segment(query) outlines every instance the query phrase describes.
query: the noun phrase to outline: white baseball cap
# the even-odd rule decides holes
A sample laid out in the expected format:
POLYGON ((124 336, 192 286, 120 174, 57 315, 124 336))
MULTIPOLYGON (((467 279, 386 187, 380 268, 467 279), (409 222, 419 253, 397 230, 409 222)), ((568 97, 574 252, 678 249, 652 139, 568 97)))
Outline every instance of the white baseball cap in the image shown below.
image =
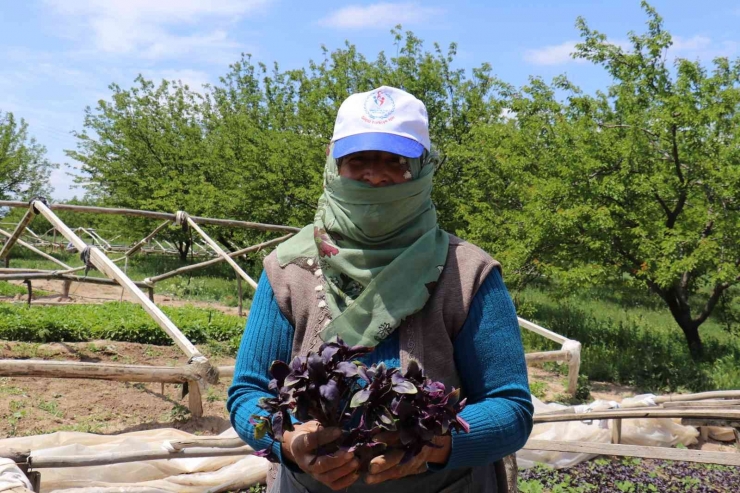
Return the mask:
POLYGON ((420 157, 425 149, 429 150, 431 146, 428 127, 428 117, 425 105, 421 101, 405 91, 393 87, 383 86, 370 91, 351 95, 340 106, 336 120, 332 140, 334 144, 333 157, 338 158, 360 151, 384 151, 412 158, 420 157))

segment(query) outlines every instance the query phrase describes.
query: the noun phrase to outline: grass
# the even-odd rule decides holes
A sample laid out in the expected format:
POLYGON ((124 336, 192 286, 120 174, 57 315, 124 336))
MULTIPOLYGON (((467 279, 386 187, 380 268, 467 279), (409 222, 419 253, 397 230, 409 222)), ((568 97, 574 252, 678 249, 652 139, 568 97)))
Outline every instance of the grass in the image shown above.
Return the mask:
MULTIPOLYGON (((15 353, 21 357, 38 357, 38 343, 55 341, 80 342, 102 339, 157 345, 171 345, 172 341, 167 335, 140 306, 126 302, 111 302, 98 305, 32 306, 9 304, 0 304, 0 339, 24 342, 15 353)), ((205 344, 209 342, 215 347, 219 347, 222 353, 236 354, 245 323, 242 318, 225 314, 219 311, 186 306, 182 307, 162 307, 165 313, 193 344, 205 344)), ((146 356, 153 356, 157 350, 150 347, 144 351, 146 356)))
MULTIPOLYGON (((740 324, 721 316, 720 309, 700 329, 705 345, 706 360, 697 363, 690 358, 683 335, 661 300, 656 296, 634 288, 607 286, 571 292, 552 284, 542 283, 515 294, 520 315, 583 344, 581 373, 585 376, 578 385, 588 397, 588 380, 606 381, 634 386, 641 391, 660 393, 666 392, 740 388, 740 366, 735 363, 740 357, 740 324)), ((21 306, 0 312, 0 338, 31 342, 103 338, 151 344, 167 344, 168 339, 138 307, 109 303, 103 308, 64 307, 64 311, 55 312, 51 306, 38 311, 21 311, 21 306)), ((236 304, 236 284, 234 271, 223 262, 185 276, 172 278, 157 284, 157 292, 188 300, 216 302, 232 306, 236 304)), ((209 345, 205 350, 210 354, 235 353, 244 322, 225 322, 217 312, 165 310, 193 342, 209 345)), ((126 271, 132 278, 139 280, 166 272, 183 265, 177 257, 141 255, 131 259, 126 271)), ((13 267, 56 268, 54 264, 23 250, 14 251, 13 267)), ((556 345, 528 331, 523 331, 523 341, 528 351, 557 349, 556 345)), ((81 265, 76 255, 58 252, 53 254, 71 265, 81 265)), ((0 282, 0 288, 25 293, 25 286, 19 287, 0 282)), ((253 261, 247 271, 256 278, 260 267, 253 261)), ((740 313, 740 307, 730 307, 725 313, 740 313)), ((245 297, 251 297, 251 289, 244 286, 245 297)), ((549 365, 563 372, 566 366, 549 365)), ((90 271, 89 276, 102 276, 97 271, 90 271)), ((542 389, 534 388, 533 393, 542 393, 542 389)))
MULTIPOLYGON (((581 374, 592 380, 605 381, 636 386, 639 390, 656 393, 740 388, 740 368, 736 363, 740 358, 740 340, 733 327, 723 326, 715 315, 706 321, 700 329, 705 349, 705 359, 696 363, 691 359, 683 334, 668 311, 657 297, 636 290, 592 289, 562 297, 553 286, 535 286, 517 294, 516 299, 520 315, 569 338, 579 340, 583 344, 581 374)), ((524 329, 522 335, 525 348, 529 351, 558 349, 556 344, 524 329)), ((552 365, 562 371, 567 368, 552 365)))
MULTIPOLYGON (((156 293, 177 297, 184 300, 215 302, 234 307, 238 305, 238 292, 235 271, 224 262, 162 281, 156 284, 156 293)), ((181 262, 178 256, 138 255, 131 258, 126 266, 123 262, 117 263, 132 279, 138 281, 168 272, 183 266, 201 262, 202 258, 181 262)), ((19 248, 13 250, 13 256, 11 260, 11 267, 55 270, 59 268, 57 264, 39 257, 28 250, 19 248)), ((27 292, 25 286, 18 286, 0 281, 0 296, 14 296, 19 293, 23 294, 27 292)), ((82 265, 78 255, 59 251, 51 254, 71 267, 77 267, 82 265)), ((247 263, 240 261, 240 265, 252 278, 257 278, 262 266, 256 259, 247 263)), ((246 310, 250 307, 252 290, 243 282, 243 303, 246 310)), ((87 275, 91 277, 106 277, 92 269, 87 275)), ((110 254, 110 258, 118 258, 118 254, 110 254)), ((84 271, 76 274, 84 275, 84 271)))
MULTIPOLYGON (((0 297, 14 297, 17 295, 22 295, 26 300, 28 291, 26 285, 18 285, 3 281, 0 281, 0 297)), ((49 292, 32 288, 34 296, 45 296, 51 294, 49 292)))

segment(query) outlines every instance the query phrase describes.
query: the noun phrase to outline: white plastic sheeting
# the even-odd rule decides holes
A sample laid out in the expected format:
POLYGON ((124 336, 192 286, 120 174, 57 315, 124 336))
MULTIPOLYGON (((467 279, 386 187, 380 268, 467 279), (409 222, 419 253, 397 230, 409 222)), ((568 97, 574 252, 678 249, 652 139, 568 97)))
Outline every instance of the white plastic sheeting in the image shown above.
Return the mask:
POLYGON ((13 493, 17 492, 28 491, 32 489, 31 484, 23 473, 11 459, 0 458, 0 493, 13 493))
MULTIPOLYGON (((266 459, 249 455, 242 457, 195 458, 160 460, 115 464, 103 466, 40 469, 42 492, 69 493, 168 493, 172 492, 189 493, 218 492, 245 488, 264 481, 269 463, 266 459)), ((51 456, 93 455, 104 452, 162 451, 166 441, 194 439, 195 435, 175 429, 157 429, 110 436, 73 432, 59 432, 51 434, 0 440, 0 449, 7 448, 32 451, 32 457, 51 456)), ((226 438, 237 437, 232 427, 218 436, 226 438)))
MULTIPOLYGON (((681 425, 676 420, 665 418, 647 418, 643 419, 622 419, 621 444, 663 447, 671 447, 680 443, 686 446, 696 443, 699 433, 694 427, 681 425)), ((607 443, 611 443, 611 420, 582 421, 546 423, 536 424, 529 439, 607 443)), ((517 454, 518 467, 531 467, 538 463, 543 463, 556 468, 570 467, 594 457, 594 454, 556 452, 550 451, 520 450, 517 454)), ((630 398, 626 398, 621 402, 597 400, 587 405, 575 406, 575 413, 586 414, 593 411, 632 407, 655 406, 654 395, 646 394, 630 398)), ((536 414, 556 411, 568 407, 558 404, 546 404, 532 396, 536 414)))
MULTIPOLYGON (((146 461, 89 467, 41 469, 42 492, 67 493, 213 493, 244 488, 265 481, 269 461, 253 456, 239 457, 195 458, 146 461)), ((173 429, 158 429, 111 436, 72 432, 59 432, 51 434, 0 440, 0 449, 31 450, 34 457, 49 456, 94 455, 103 452, 124 452, 162 450, 168 441, 194 439, 193 434, 173 429)), ((670 447, 680 443, 686 446, 696 443, 699 433, 694 427, 680 425, 673 419, 626 419, 622 421, 621 444, 670 447)), ((610 419, 537 424, 529 438, 543 440, 556 440, 607 443, 611 442, 610 419)), ((521 450, 516 454, 519 467, 532 467, 537 461, 558 468, 569 467, 594 457, 592 454, 521 450)), ((576 414, 624 407, 655 406, 654 395, 642 395, 625 399, 621 402, 597 400, 588 405, 575 407, 576 414)), ((545 404, 533 396, 535 413, 553 412, 567 407, 559 404, 545 404)), ((218 436, 226 438, 236 438, 235 430, 230 429, 218 436)), ((0 493, 2 489, 4 477, 0 476, 0 493)), ((8 479, 12 471, 8 468, 8 479)), ((13 486, 23 486, 16 482, 13 486)))

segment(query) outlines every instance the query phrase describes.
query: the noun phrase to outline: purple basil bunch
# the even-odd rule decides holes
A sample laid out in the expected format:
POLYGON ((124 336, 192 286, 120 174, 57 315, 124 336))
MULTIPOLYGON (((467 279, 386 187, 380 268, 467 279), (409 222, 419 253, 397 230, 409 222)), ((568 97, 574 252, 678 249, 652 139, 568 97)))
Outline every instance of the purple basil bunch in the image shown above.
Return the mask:
MULTIPOLYGON (((341 427, 344 431, 341 441, 319 453, 331 453, 341 448, 353 451, 365 468, 371 459, 385 451, 388 445, 374 439, 381 432, 398 432, 399 443, 392 446, 404 450, 404 462, 419 454, 425 445, 435 446, 432 438, 449 434, 453 431, 468 432, 470 426, 458 415, 465 406, 465 399, 461 400, 459 388, 447 393, 444 384, 427 379, 418 364, 413 360, 404 374, 397 368, 387 368, 383 363, 368 367, 356 359, 370 352, 373 348, 358 346, 348 347, 339 337, 321 346, 317 353, 309 353, 307 357, 296 357, 289 365, 281 361, 273 362, 270 371, 273 378, 268 386, 277 396, 261 399, 259 406, 269 414, 252 416, 255 438, 260 439, 266 435, 282 442, 284 431, 293 431, 293 418, 299 422, 315 420, 327 427, 341 427)), ((270 448, 257 453, 273 460, 270 448)))

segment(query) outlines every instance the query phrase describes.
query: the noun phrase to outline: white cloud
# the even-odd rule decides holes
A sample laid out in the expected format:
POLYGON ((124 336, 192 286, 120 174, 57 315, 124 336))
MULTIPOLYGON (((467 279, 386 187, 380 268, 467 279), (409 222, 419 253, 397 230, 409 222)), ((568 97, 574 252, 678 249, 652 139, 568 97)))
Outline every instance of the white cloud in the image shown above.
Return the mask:
POLYGON ((68 36, 91 44, 94 51, 154 60, 173 58, 191 57, 198 54, 210 58, 222 51, 235 51, 241 45, 229 37, 224 27, 263 7, 270 0, 222 0, 218 1, 184 0, 46 0, 47 4, 63 16, 68 36))
POLYGON ((678 57, 693 60, 700 60, 706 63, 717 57, 732 57, 740 52, 740 43, 731 40, 717 41, 705 36, 696 35, 690 38, 684 38, 680 36, 673 36, 673 44, 668 51, 668 58, 670 59, 678 57))
POLYGON ((677 36, 673 36, 673 48, 678 51, 688 51, 703 50, 709 47, 712 42, 710 38, 698 35, 687 39, 677 36))
POLYGON ((537 49, 531 49, 526 51, 524 56, 525 61, 537 65, 559 65, 571 62, 582 62, 582 60, 574 60, 571 55, 575 50, 576 45, 579 41, 567 41, 558 45, 552 45, 537 49))
POLYGON ((351 28, 386 29, 399 24, 406 25, 412 25, 424 22, 443 13, 443 9, 424 7, 418 2, 405 2, 403 3, 379 3, 367 5, 352 5, 339 9, 319 21, 320 26, 344 29, 351 28))
POLYGON ((211 78, 209 74, 203 71, 187 69, 166 69, 164 70, 142 70, 141 72, 144 77, 157 83, 163 79, 170 81, 180 81, 184 84, 188 85, 191 90, 198 91, 202 88, 202 86, 211 82, 211 78))
MULTIPOLYGON (((667 58, 671 60, 677 57, 692 59, 697 59, 708 62, 718 56, 731 57, 740 53, 740 43, 733 41, 715 41, 708 37, 700 35, 696 35, 688 38, 673 35, 673 45, 668 49, 667 58)), ((576 45, 579 41, 568 40, 558 45, 551 45, 536 49, 527 50, 524 54, 524 60, 535 65, 563 65, 569 63, 584 63, 583 59, 573 59, 571 55, 575 50, 576 45)), ((623 39, 609 42, 629 52, 633 48, 629 41, 623 39)))

